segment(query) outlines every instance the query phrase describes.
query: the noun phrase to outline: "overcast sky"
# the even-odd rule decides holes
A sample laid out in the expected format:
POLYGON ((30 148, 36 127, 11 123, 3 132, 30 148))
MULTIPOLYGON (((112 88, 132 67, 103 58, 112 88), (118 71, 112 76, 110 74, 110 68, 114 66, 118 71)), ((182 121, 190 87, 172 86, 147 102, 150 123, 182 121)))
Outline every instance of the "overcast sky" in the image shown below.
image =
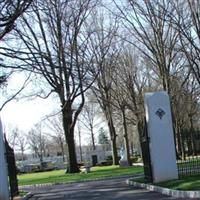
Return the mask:
MULTIPOLYGON (((35 124, 39 122, 43 119, 45 115, 47 115, 51 114, 57 110, 58 111, 60 103, 58 102, 50 96, 49 98, 45 99, 39 98, 35 98, 32 100, 22 99, 22 101, 19 97, 19 101, 14 100, 8 103, 3 109, 0 114, 1 114, 1 118, 3 126, 3 128, 9 138, 10 133, 12 135, 11 131, 16 128, 26 133, 32 128, 33 128, 35 124)), ((89 131, 83 126, 81 125, 82 144, 87 145, 90 140, 91 140, 89 131)), ((9 88, 14 88, 18 86, 23 83, 22 82, 20 76, 15 76, 17 77, 13 77, 13 79, 8 82, 8 88, 5 90, 9 90, 9 88)), ((100 125, 94 128, 96 129, 94 130, 95 134, 96 142, 97 142, 98 131, 100 127, 105 127, 103 128, 107 129, 105 122, 103 122, 102 118, 97 116, 96 120, 98 121, 94 122, 100 125)), ((78 143, 78 134, 75 134, 76 140, 78 143)), ((25 90, 30 90, 32 86, 27 89, 25 90)), ((2 97, 1 99, 1 104, 2 102, 2 97)), ((77 132, 77 128, 76 131, 74 132, 77 132)))
POLYGON ((17 127, 21 130, 27 131, 31 129, 34 125, 35 124, 39 122, 45 115, 49 114, 55 110, 55 105, 51 99, 47 99, 43 100, 38 98, 31 101, 26 101, 24 100, 16 102, 16 101, 9 102, 6 107, 2 110, 1 115, 3 125, 6 130, 8 130, 13 127, 17 127))

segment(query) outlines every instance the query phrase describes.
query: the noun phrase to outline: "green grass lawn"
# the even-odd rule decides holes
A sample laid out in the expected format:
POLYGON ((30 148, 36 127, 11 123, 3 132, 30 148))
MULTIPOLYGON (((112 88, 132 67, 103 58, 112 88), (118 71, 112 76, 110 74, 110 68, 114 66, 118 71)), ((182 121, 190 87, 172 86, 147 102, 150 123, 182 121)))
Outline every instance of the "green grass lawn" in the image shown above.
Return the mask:
POLYGON ((68 182, 92 179, 110 177, 117 177, 125 175, 133 175, 141 173, 143 173, 143 167, 135 166, 124 168, 122 168, 118 166, 106 166, 104 167, 95 167, 91 168, 91 172, 87 174, 83 173, 69 174, 65 174, 65 170, 59 170, 47 172, 34 173, 28 174, 19 175, 18 177, 18 181, 19 185, 30 185, 48 183, 66 183, 68 182))
MULTIPOLYGON (((159 183, 155 184, 152 185, 155 185, 167 188, 178 190, 200 190, 200 175, 196 175, 194 176, 189 176, 181 177, 181 178, 177 180, 173 180, 159 183)), ((147 183, 144 178, 137 178, 132 180, 134 180, 134 181, 142 183, 147 183)))
POLYGON ((175 180, 164 182, 158 184, 156 184, 160 186, 169 188, 179 190, 200 190, 200 175, 197 175, 193 176, 182 177, 178 180, 175 180))

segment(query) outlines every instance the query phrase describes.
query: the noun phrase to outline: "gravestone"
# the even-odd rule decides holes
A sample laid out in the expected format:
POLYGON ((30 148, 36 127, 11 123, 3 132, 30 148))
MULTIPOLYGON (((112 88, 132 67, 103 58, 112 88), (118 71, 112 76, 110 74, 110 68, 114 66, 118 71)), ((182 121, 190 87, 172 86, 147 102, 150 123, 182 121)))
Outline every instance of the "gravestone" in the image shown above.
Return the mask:
POLYGON ((9 200, 9 195, 8 182, 7 165, 5 155, 5 147, 3 138, 3 134, 1 120, 0 121, 0 199, 5 200, 9 200))
POLYGON ((178 172, 176 162, 176 156, 174 138, 172 120, 170 103, 168 94, 166 92, 162 91, 163 92, 147 93, 145 95, 145 113, 147 126, 147 130, 149 139, 149 146, 151 161, 152 174, 153 182, 159 182, 168 180, 177 179, 178 177, 178 172))

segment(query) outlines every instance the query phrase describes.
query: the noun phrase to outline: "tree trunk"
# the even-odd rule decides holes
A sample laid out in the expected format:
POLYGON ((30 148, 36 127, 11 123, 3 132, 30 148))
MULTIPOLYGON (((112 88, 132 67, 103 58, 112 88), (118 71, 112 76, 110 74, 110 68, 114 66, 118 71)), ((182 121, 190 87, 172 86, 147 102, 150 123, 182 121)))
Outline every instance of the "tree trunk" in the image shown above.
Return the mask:
POLYGON ((179 149, 178 138, 178 124, 177 117, 175 117, 175 113, 174 109, 172 105, 173 105, 171 102, 172 102, 171 100, 171 96, 170 98, 171 110, 172 120, 173 130, 174 144, 175 144, 176 158, 177 160, 180 159, 179 155, 179 151, 178 147, 179 149))
POLYGON ((177 137, 178 141, 177 142, 179 146, 178 147, 179 151, 179 155, 180 155, 182 160, 185 160, 185 154, 184 139, 184 134, 182 134, 183 129, 179 126, 178 125, 177 132, 177 137))
POLYGON ((181 141, 181 154, 182 160, 186 160, 185 146, 185 143, 184 145, 185 142, 184 143, 185 138, 186 137, 182 134, 182 130, 180 128, 179 132, 181 140, 180 143, 181 141))
POLYGON ((194 129, 193 120, 191 116, 190 117, 190 128, 191 140, 192 150, 193 156, 198 154, 197 153, 195 142, 194 129))
POLYGON ((80 127, 78 127, 79 139, 79 145, 80 157, 80 161, 83 162, 82 151, 81 137, 80 127))
POLYGON ((43 170, 43 157, 42 153, 40 154, 39 152, 38 155, 40 161, 40 165, 43 170))
POLYGON ((93 150, 97 149, 96 148, 95 144, 94 133, 93 126, 90 124, 91 135, 92 143, 93 150))
POLYGON ((69 160, 67 172, 70 173, 74 173, 79 172, 79 169, 76 156, 75 144, 74 139, 74 137, 71 132, 67 138, 68 152, 68 156, 69 160))
MULTIPOLYGON (((63 159, 63 163, 65 162, 64 145, 63 145, 63 142, 61 140, 60 147, 61 147, 61 152, 62 152, 62 159, 63 159)), ((62 139, 61 139, 62 140, 62 139)))
POLYGON ((124 145, 127 157, 127 160, 130 166, 132 165, 130 158, 129 142, 128 137, 127 124, 126 122, 125 109, 123 108, 121 109, 122 113, 122 117, 124 132, 124 145))
POLYGON ((134 146, 132 140, 130 144, 131 148, 131 156, 134 157, 134 149, 133 151, 134 146))
POLYGON ((67 154, 68 152, 67 158, 68 156, 68 162, 67 173, 74 173, 79 172, 79 169, 76 156, 75 144, 74 137, 74 129, 72 127, 72 109, 69 105, 69 107, 66 106, 62 111, 63 123, 64 130, 67 146, 68 150, 67 154))
POLYGON ((113 165, 117 165, 119 164, 118 157, 116 142, 116 136, 117 138, 116 134, 115 127, 114 127, 112 118, 110 115, 110 118, 108 122, 109 132, 110 130, 111 141, 112 147, 112 151, 113 165))
POLYGON ((21 151, 22 155, 22 160, 24 163, 25 158, 24 160, 24 150, 21 151))
POLYGON ((178 159, 181 154, 182 154, 181 149, 181 137, 179 132, 177 129, 176 134, 176 141, 177 147, 178 159))

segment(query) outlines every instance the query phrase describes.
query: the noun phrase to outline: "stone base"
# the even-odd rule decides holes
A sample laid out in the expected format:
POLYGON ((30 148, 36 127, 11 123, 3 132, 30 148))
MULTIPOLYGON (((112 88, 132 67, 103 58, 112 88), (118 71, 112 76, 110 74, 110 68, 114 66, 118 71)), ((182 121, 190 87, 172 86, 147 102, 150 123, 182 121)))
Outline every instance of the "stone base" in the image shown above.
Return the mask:
POLYGON ((81 172, 84 173, 89 173, 90 171, 90 167, 88 166, 82 166, 80 169, 81 172))
POLYGON ((119 161, 120 167, 129 167, 129 164, 127 160, 121 160, 119 161))

